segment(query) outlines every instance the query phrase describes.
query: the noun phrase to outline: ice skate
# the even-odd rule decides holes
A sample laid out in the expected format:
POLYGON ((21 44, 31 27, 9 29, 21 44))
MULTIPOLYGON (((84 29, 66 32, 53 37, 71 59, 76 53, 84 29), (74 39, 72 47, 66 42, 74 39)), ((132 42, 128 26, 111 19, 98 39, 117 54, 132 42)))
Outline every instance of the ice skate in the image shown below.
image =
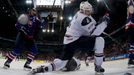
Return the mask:
POLYGON ((95 65, 95 75, 105 75, 103 74, 105 71, 105 69, 100 66, 95 65))
POLYGON ((5 63, 3 67, 5 69, 6 69, 10 68, 10 64, 6 62, 5 63))
POLYGON ((85 62, 86 66, 89 66, 89 63, 85 62))
POLYGON ((130 60, 129 58, 128 64, 128 68, 134 68, 134 60, 130 60))
POLYGON ((30 66, 28 65, 30 64, 25 64, 24 66, 24 70, 29 71, 33 68, 30 66))

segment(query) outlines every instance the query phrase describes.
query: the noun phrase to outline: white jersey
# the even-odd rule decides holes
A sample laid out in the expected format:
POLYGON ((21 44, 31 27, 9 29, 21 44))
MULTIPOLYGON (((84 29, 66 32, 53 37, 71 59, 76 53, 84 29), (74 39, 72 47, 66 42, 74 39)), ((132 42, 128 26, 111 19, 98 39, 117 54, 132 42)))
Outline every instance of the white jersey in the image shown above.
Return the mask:
POLYGON ((90 36, 97 35, 97 36, 101 34, 104 30, 106 27, 107 26, 105 22, 100 23, 103 25, 98 25, 96 28, 95 24, 96 26, 96 21, 94 20, 92 16, 87 16, 81 13, 79 12, 81 11, 78 11, 73 18, 70 24, 67 28, 67 30, 64 37, 64 42, 62 43, 66 44, 70 43, 78 39, 82 36, 90 36))

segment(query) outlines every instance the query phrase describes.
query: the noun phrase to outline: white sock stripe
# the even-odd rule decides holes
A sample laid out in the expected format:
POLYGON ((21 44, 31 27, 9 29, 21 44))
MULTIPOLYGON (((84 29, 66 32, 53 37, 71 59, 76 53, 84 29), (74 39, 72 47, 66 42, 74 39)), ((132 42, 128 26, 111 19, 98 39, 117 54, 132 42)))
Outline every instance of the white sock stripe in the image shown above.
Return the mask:
POLYGON ((13 59, 17 56, 12 55, 14 54, 8 53, 8 55, 7 53, 8 57, 13 59))
POLYGON ((9 53, 9 55, 15 58, 16 56, 11 53, 9 53))
POLYGON ((28 54, 28 56, 33 58, 35 57, 31 54, 28 54))
POLYGON ((15 58, 7 57, 10 58, 12 60, 15 58))
POLYGON ((33 58, 29 57, 26 58, 33 60, 33 58))
POLYGON ((12 60, 15 59, 13 58, 8 54, 7 53, 7 57, 12 60))

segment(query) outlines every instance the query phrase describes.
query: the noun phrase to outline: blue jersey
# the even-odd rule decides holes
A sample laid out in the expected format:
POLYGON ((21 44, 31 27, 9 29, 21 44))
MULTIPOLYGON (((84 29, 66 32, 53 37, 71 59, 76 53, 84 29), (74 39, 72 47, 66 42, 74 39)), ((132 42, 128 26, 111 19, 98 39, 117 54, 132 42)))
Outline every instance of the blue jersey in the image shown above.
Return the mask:
POLYGON ((134 13, 130 14, 129 15, 127 21, 127 22, 132 21, 130 22, 134 23, 134 13))

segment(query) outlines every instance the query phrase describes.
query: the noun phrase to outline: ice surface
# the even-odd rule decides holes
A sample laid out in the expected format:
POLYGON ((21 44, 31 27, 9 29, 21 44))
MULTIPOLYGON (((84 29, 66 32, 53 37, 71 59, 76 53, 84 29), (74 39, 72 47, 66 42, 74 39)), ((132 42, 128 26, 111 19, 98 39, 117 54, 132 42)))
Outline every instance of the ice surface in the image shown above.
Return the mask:
MULTIPOLYGON (((129 60, 125 59, 120 60, 110 61, 104 62, 102 66, 105 68, 105 72, 104 75, 124 75, 124 73, 128 72, 132 74, 133 75, 134 75, 134 68, 128 69, 127 66, 127 61, 129 60)), ((12 62, 10 68, 11 69, 4 69, 2 68, 5 61, 5 59, 0 59, 0 75, 27 75, 29 71, 25 71, 23 68, 23 66, 25 62, 25 60, 15 61, 12 62)), ((82 60, 81 64, 82 63, 81 69, 77 71, 68 72, 64 72, 60 71, 54 72, 43 73, 37 74, 35 75, 95 75, 94 68, 94 64, 92 63, 90 63, 89 67, 86 67, 86 66, 82 60)), ((49 64, 45 62, 39 62, 35 61, 30 65, 34 68, 40 65, 45 64, 49 64)))

